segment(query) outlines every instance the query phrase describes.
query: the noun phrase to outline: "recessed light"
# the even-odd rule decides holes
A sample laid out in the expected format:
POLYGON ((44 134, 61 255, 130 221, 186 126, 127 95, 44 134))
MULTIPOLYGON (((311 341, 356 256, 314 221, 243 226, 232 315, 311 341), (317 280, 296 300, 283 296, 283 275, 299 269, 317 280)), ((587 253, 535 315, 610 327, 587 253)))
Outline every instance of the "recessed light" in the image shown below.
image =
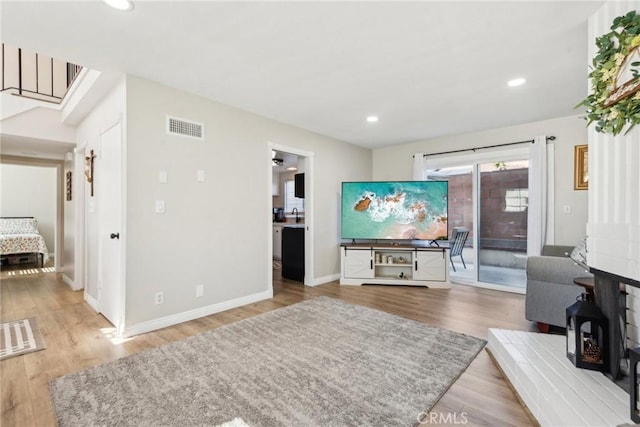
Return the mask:
POLYGON ((373 116, 369 116, 366 118, 367 122, 372 123, 378 122, 378 118, 379 117, 371 115, 373 116))
POLYGON ((516 78, 511 80, 506 84, 510 87, 516 87, 522 85, 526 82, 526 79, 524 78, 516 78))
POLYGON ((104 2, 113 8, 123 11, 129 11, 133 10, 134 6, 132 0, 104 0, 104 2))
POLYGON ((286 170, 291 171, 296 171, 297 169, 297 167, 287 167, 286 170))

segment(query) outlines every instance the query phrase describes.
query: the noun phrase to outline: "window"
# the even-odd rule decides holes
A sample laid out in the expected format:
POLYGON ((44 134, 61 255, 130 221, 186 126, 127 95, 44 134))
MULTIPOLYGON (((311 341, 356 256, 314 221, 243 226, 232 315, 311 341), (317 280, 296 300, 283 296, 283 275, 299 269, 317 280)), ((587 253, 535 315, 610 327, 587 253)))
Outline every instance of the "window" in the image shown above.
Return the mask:
POLYGON ((524 212, 528 205, 528 189, 518 188, 520 189, 510 189, 505 191, 505 205, 504 212, 524 212))
POLYGON ((284 204, 285 214, 290 215, 293 209, 296 208, 301 215, 304 211, 304 199, 295 197, 295 184, 294 180, 288 180, 284 182, 284 192, 285 202, 284 204))

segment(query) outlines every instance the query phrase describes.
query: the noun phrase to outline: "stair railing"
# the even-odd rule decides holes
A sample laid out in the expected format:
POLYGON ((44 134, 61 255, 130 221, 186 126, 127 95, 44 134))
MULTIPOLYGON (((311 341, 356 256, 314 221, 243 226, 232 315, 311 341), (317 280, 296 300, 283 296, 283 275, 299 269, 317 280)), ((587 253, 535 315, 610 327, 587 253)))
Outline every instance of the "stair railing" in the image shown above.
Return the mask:
POLYGON ((2 43, 1 92, 8 91, 14 95, 27 97, 47 102, 60 103, 80 72, 83 67, 72 63, 66 62, 11 46, 2 43))

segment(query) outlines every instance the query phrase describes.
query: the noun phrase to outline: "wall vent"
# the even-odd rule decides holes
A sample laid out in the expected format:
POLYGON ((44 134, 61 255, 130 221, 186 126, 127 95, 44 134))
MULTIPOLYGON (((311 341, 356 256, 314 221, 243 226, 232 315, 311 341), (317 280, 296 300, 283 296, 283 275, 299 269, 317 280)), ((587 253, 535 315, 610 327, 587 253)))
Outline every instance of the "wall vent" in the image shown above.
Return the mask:
POLYGON ((204 125, 200 123, 190 121, 169 116, 167 116, 167 134, 173 135, 184 136, 201 140, 205 139, 204 138, 204 125))

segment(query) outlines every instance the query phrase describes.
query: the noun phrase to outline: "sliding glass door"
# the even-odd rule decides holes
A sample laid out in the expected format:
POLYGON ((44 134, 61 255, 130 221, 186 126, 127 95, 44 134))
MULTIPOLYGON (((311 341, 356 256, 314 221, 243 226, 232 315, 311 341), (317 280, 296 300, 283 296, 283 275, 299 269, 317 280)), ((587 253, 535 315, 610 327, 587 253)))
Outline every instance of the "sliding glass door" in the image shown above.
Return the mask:
POLYGON ((459 230, 469 230, 462 252, 451 257, 450 278, 454 282, 522 292, 527 284, 525 271, 528 235, 527 217, 528 213, 528 148, 522 148, 494 152, 427 160, 426 179, 449 181, 449 206, 448 219, 450 245, 459 230))
POLYGON ((479 165, 478 206, 478 281, 497 285, 524 288, 526 283, 527 221, 528 193, 528 160, 486 162, 479 165))
POLYGON ((474 283, 476 278, 474 241, 475 243, 474 210, 474 173, 475 169, 473 163, 459 166, 440 168, 428 171, 428 180, 448 180, 448 210, 449 240, 452 245, 454 232, 460 230, 470 232, 464 242, 462 251, 459 255, 451 256, 451 268, 450 275, 456 282, 474 283))

